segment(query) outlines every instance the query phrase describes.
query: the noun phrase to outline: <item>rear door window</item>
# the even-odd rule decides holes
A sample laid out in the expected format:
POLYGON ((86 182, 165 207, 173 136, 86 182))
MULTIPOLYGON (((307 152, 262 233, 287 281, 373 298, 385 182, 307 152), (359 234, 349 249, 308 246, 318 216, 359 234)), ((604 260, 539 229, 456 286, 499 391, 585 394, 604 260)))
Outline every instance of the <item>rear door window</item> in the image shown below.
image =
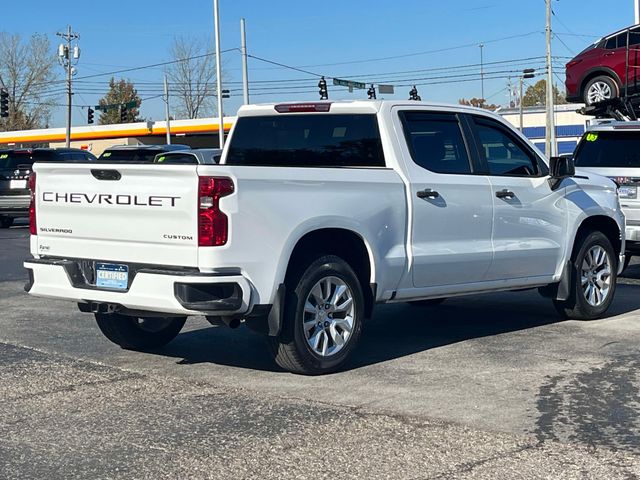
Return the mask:
POLYGON ((385 163, 377 119, 374 114, 324 114, 311 114, 280 115, 239 118, 231 139, 226 161, 228 165, 306 167, 384 167, 385 163))
POLYGON ((640 168, 640 132, 636 131, 602 131, 598 132, 589 132, 585 134, 574 156, 576 167, 627 168, 640 168))
POLYGON ((154 159, 155 163, 166 164, 178 164, 182 165, 189 164, 197 164, 199 163, 197 159, 194 155, 190 154, 174 153, 176 154, 163 154, 159 155, 154 159))
POLYGON ((126 150, 106 150, 98 159, 98 161, 106 163, 153 163, 155 157, 158 153, 158 150, 153 151, 142 149, 134 149, 126 150))
POLYGON ((400 113, 403 124, 405 135, 413 161, 423 168, 435 173, 452 174, 471 174, 472 170, 468 153, 457 114, 437 113, 430 113, 415 111, 406 111, 400 113))

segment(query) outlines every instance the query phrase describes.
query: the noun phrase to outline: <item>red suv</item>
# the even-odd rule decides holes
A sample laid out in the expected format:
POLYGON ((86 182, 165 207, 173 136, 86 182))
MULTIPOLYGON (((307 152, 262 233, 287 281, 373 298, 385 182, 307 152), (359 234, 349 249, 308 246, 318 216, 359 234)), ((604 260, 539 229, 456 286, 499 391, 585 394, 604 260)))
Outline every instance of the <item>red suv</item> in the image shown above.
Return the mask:
POLYGON ((640 25, 622 30, 604 38, 593 44, 578 55, 566 65, 566 78, 567 100, 571 102, 584 103, 588 105, 601 101, 618 97, 624 94, 627 82, 629 87, 629 93, 640 93, 640 38, 640 25), (627 41, 629 45, 629 60, 627 69, 627 41))

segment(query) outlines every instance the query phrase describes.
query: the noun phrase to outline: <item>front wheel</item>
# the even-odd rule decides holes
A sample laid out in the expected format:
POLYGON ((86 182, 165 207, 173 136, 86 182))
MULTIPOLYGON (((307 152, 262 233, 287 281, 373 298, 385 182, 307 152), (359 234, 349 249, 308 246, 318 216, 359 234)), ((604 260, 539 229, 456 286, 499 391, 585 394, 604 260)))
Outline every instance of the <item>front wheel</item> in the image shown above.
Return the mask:
POLYGON ((608 238, 602 232, 591 232, 583 238, 582 243, 577 246, 578 250, 572 258, 574 269, 571 281, 571 290, 569 298, 565 301, 554 301, 554 305, 559 313, 566 318, 581 320, 591 320, 599 318, 606 313, 613 300, 616 288, 618 264, 614 250, 608 238))
POLYGON ((165 346, 179 334, 186 321, 186 317, 134 317, 113 313, 108 314, 96 313, 95 318, 100 330, 109 340, 125 349, 136 350, 151 350, 165 346))
POLYGON ((304 271, 287 282, 287 293, 285 302, 282 331, 278 337, 270 337, 269 342, 276 361, 283 368, 291 372, 310 375, 324 374, 337 370, 346 360, 359 340, 365 309, 364 297, 361 285, 353 269, 343 260, 337 256, 327 255, 312 262, 304 271))
POLYGON ((615 80, 609 76, 601 75, 590 80, 585 87, 583 98, 585 104, 589 105, 619 97, 619 89, 615 80))

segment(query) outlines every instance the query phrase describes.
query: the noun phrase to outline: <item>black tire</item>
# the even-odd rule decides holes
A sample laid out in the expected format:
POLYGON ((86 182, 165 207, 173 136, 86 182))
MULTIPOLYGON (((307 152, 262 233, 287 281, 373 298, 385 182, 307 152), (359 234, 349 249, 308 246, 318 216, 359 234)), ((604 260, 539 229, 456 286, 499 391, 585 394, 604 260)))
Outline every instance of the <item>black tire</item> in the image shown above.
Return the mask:
MULTIPOLYGON (((327 255, 316 259, 305 268, 301 268, 301 273, 291 275, 286 282, 287 291, 285 301, 282 330, 278 337, 269 337, 269 343, 276 362, 279 366, 293 373, 312 375, 326 374, 337 370, 343 365, 357 344, 361 334, 365 311, 365 302, 361 284, 351 266, 337 256, 327 255), (342 348, 333 355, 323 356, 316 353, 307 341, 303 324, 305 316, 305 304, 313 289, 322 279, 335 277, 343 282, 348 288, 352 297, 353 311, 351 332, 342 348)), ((325 342, 330 342, 327 334, 325 342)))
POLYGON ((620 89, 617 83, 614 79, 609 76, 605 75, 601 75, 592 79, 585 85, 583 93, 583 100, 586 105, 591 105, 594 103, 589 101, 589 90, 597 83, 602 83, 607 84, 611 92, 611 98, 616 98, 620 96, 620 89))
POLYGON ((554 305, 559 314, 565 318, 579 320, 594 320, 602 317, 609 308, 614 298, 617 280, 618 258, 608 238, 602 233, 597 230, 584 234, 579 242, 577 242, 572 257, 573 269, 571 281, 571 290, 569 298, 565 301, 554 300, 554 305), (605 250, 610 266, 610 272, 609 289, 602 303, 596 306, 590 304, 582 287, 582 266, 586 256, 591 249, 599 245, 605 250))
POLYGON ((12 217, 0 217, 0 228, 6 229, 11 227, 14 223, 14 218, 12 217))
POLYGON ((106 314, 98 313, 94 315, 100 330, 109 340, 125 349, 146 351, 163 347, 177 336, 186 322, 186 317, 175 317, 168 318, 162 317, 142 318, 127 316, 115 313, 106 314))
POLYGON ((420 307, 430 307, 437 306, 441 304, 448 299, 446 298, 438 298, 436 299, 422 300, 416 301, 412 301, 408 302, 410 305, 420 307))

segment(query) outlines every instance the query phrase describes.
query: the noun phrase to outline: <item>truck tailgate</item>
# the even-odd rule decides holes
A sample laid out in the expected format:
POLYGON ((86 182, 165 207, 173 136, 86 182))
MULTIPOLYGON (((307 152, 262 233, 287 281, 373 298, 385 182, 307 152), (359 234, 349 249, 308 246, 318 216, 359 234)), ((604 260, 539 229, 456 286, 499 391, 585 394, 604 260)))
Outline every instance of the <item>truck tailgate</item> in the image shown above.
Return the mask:
POLYGON ((198 185, 196 166, 109 164, 54 164, 36 163, 34 169, 36 173, 36 207, 37 237, 33 237, 32 251, 37 251, 40 256, 105 260, 171 266, 195 267, 198 263, 197 213, 198 185))

